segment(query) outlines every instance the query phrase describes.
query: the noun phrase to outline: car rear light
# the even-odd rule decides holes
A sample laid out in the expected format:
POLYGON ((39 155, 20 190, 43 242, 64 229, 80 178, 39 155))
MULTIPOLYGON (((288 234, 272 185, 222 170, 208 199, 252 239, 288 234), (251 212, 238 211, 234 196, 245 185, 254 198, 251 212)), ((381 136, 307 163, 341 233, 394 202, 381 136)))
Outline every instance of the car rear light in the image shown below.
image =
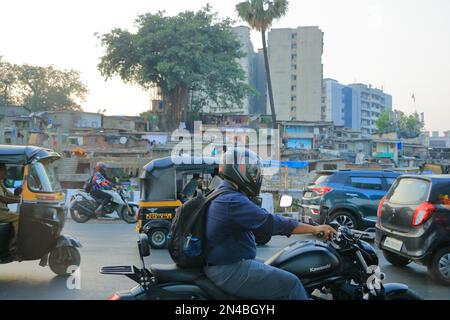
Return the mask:
POLYGON ((108 296, 108 300, 112 300, 117 301, 115 300, 120 300, 121 298, 119 294, 116 293, 114 294, 109 297, 108 296))
POLYGON ((319 215, 320 214, 320 210, 318 209, 311 209, 311 212, 315 215, 319 215))
POLYGON ((413 226, 419 226, 429 219, 436 209, 436 207, 432 204, 428 202, 424 202, 418 206, 414 212, 412 223, 413 226))
POLYGON ((384 197, 380 200, 377 212, 377 216, 380 217, 381 217, 382 209, 383 206, 386 199, 386 197, 384 197))
POLYGON ((312 187, 311 190, 315 192, 320 196, 322 196, 329 192, 333 190, 331 187, 326 187, 327 186, 323 187, 312 187))

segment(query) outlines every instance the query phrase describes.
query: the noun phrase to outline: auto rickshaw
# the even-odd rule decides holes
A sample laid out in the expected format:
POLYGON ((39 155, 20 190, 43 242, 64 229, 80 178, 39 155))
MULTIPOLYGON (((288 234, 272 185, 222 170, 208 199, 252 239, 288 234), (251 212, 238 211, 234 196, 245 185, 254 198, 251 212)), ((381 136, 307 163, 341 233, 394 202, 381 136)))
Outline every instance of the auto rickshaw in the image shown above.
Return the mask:
POLYGON ((152 248, 159 249, 165 248, 167 243, 167 238, 171 225, 172 220, 175 215, 175 210, 199 192, 207 192, 211 190, 213 183, 216 187, 216 179, 218 179, 219 167, 219 159, 211 157, 169 157, 155 160, 146 165, 140 179, 141 199, 138 214, 138 224, 136 228, 137 232, 147 234, 152 248))
POLYGON ((65 221, 65 196, 58 181, 54 168, 54 162, 60 159, 60 155, 50 150, 32 146, 22 146, 0 145, 0 163, 6 164, 8 175, 3 183, 6 188, 15 188, 15 195, 20 195, 20 202, 17 206, 17 212, 19 216, 19 228, 17 242, 17 249, 14 253, 10 252, 10 243, 12 239, 14 230, 11 223, 0 223, 0 264, 16 262, 40 260, 39 265, 43 267, 48 265, 53 272, 61 276, 73 273, 80 264, 80 254, 77 248, 83 247, 79 241, 73 237, 61 234, 65 221))

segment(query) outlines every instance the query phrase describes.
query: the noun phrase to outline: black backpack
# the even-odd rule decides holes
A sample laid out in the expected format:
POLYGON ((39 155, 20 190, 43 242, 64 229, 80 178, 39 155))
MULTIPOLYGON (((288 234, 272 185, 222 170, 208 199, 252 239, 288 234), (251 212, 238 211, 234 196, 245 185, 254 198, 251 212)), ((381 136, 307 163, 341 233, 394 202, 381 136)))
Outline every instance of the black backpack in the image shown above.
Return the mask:
POLYGON ((231 189, 224 188, 213 191, 206 196, 201 194, 183 204, 181 207, 177 208, 175 217, 173 218, 171 229, 167 237, 168 241, 168 249, 172 258, 177 265, 182 268, 194 268, 204 266, 205 261, 204 253, 206 238, 205 233, 206 225, 205 227, 207 211, 209 203, 220 195, 232 191, 231 189))

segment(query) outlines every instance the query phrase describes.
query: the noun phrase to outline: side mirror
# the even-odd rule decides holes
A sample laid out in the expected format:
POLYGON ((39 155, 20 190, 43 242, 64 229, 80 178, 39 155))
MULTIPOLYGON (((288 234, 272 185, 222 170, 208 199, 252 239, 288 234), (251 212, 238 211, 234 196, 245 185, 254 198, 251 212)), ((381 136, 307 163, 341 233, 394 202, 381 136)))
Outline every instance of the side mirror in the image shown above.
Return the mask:
POLYGON ((288 208, 292 206, 293 202, 293 198, 290 196, 286 195, 282 195, 280 199, 279 206, 282 208, 288 208))
POLYGON ((142 258, 150 256, 150 247, 148 237, 146 234, 140 234, 139 237, 138 243, 139 253, 141 257, 142 258))

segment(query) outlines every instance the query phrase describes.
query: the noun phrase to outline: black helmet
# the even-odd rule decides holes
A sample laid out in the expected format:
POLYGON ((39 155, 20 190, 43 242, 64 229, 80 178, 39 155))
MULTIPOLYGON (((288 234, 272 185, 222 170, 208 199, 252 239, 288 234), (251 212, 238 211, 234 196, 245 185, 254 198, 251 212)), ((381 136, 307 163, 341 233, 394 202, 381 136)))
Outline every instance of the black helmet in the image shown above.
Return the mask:
POLYGON ((104 175, 106 173, 106 169, 108 169, 108 165, 106 163, 102 162, 98 162, 95 167, 95 171, 99 172, 104 175))
POLYGON ((259 195, 262 183, 262 170, 261 161, 257 154, 248 149, 242 148, 233 148, 224 154, 219 168, 219 172, 222 177, 235 183, 239 188, 242 191, 249 197, 254 197, 259 195))

